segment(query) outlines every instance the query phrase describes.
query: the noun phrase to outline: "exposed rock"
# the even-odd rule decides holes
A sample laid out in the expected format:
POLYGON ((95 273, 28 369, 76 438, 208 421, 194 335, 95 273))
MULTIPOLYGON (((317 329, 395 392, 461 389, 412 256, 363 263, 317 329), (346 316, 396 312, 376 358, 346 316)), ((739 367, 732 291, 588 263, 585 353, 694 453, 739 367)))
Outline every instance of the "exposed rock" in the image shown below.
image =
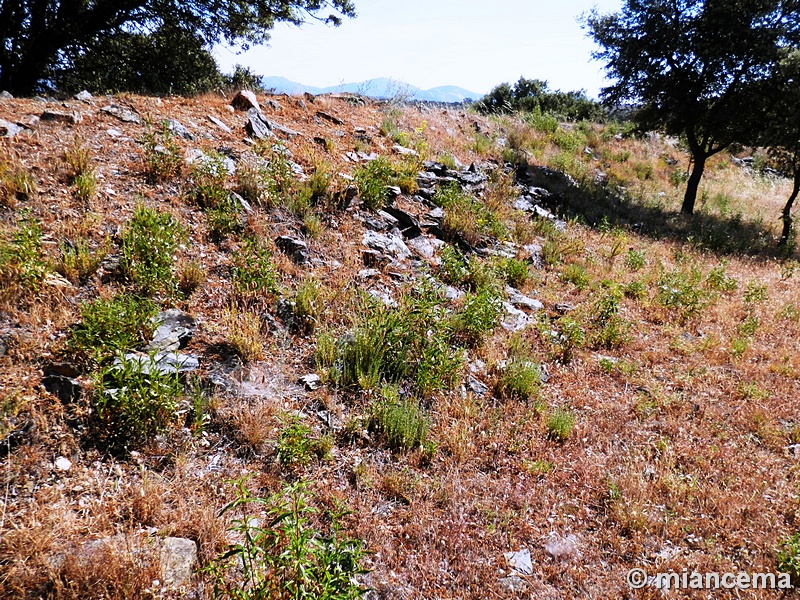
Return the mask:
POLYGON ((407 245, 421 256, 427 259, 433 258, 436 254, 436 250, 433 244, 426 236, 420 235, 409 240, 407 245))
POLYGON ((477 379, 471 374, 468 374, 466 380, 466 389, 476 395, 481 397, 485 396, 488 392, 489 387, 477 379))
POLYGON ((518 172, 518 177, 528 185, 543 188, 548 191, 551 195, 559 195, 563 196, 567 192, 578 189, 578 184, 571 176, 563 172, 546 167, 529 165, 524 171, 518 172))
POLYGON ((0 92, 0 99, 14 99, 13 95, 7 91, 4 90, 0 92))
POLYGON ((374 298, 378 300, 388 307, 396 307, 399 305, 397 303, 388 291, 377 289, 372 288, 367 290, 367 293, 374 298))
POLYGON ((498 584, 509 591, 514 592, 520 592, 524 591, 527 587, 526 581, 522 578, 516 575, 510 575, 512 576, 505 577, 498 580, 498 584))
POLYGON ((322 111, 317 111, 316 114, 317 116, 330 122, 336 125, 342 125, 345 123, 341 119, 329 114, 322 111))
POLYGON ((504 556, 508 565, 514 574, 523 575, 533 575, 533 567, 530 552, 526 547, 518 551, 505 553, 504 556))
POLYGON ((307 391, 313 391, 319 389, 322 385, 322 380, 318 375, 314 374, 308 374, 303 376, 298 379, 297 383, 304 386, 307 391))
POLYGON ((11 138, 23 131, 23 128, 16 124, 2 119, 0 119, 0 137, 6 137, 11 138))
POLYGON ((445 165, 439 162, 433 161, 423 161, 422 165, 426 172, 433 173, 438 176, 443 176, 447 173, 448 169, 445 165))
POLYGON ((387 213, 396 221, 396 225, 401 231, 404 237, 409 238, 414 238, 420 236, 422 233, 418 220, 411 214, 401 209, 390 206, 385 206, 382 212, 387 213))
POLYGON ((521 196, 515 200, 512 206, 516 209, 526 212, 533 212, 537 204, 535 200, 528 196, 521 196))
POLYGON ((542 246, 537 244, 529 244, 523 246, 523 249, 527 255, 527 261, 537 269, 542 269, 544 266, 542 255, 542 246))
POLYGON ((2 357, 6 355, 8 349, 7 344, 7 342, 4 337, 0 337, 0 357, 2 357))
POLYGON ((258 109, 252 108, 247 112, 247 120, 245 124, 245 129, 249 135, 257 139, 264 139, 270 137, 275 137, 275 135, 272 131, 267 120, 263 116, 258 109))
POLYGON ((194 573, 198 564, 197 555, 197 546, 195 542, 188 539, 172 537, 167 537, 160 543, 160 563, 161 575, 163 582, 167 587, 174 589, 191 586, 194 573))
POLYGON ((178 309, 169 309, 159 313, 155 319, 158 324, 151 341, 146 349, 150 350, 173 351, 183 348, 188 344, 194 334, 196 327, 196 320, 186 313, 178 309))
POLYGON ((362 252, 362 260, 365 267, 372 268, 383 268, 391 262, 391 259, 380 252, 372 249, 367 249, 362 252))
POLYGON ((310 256, 307 244, 302 240, 288 236, 279 236, 275 241, 276 246, 285 254, 291 258, 293 262, 299 265, 308 264, 310 256))
POLYGON ((368 231, 363 235, 362 243, 368 247, 390 256, 398 260, 405 260, 411 256, 411 252, 402 239, 402 238, 394 234, 382 234, 372 231, 368 231))
POLYGON ((372 268, 366 269, 360 270, 357 274, 358 278, 364 280, 371 279, 377 277, 381 274, 380 270, 372 268))
POLYGON ((506 289, 508 300, 513 306, 531 311, 541 310, 543 308, 543 304, 538 300, 529 297, 522 294, 517 290, 511 286, 507 286, 506 289))
POLYGON ((131 110, 115 104, 112 104, 100 109, 102 111, 118 119, 123 122, 132 123, 141 123, 142 119, 140 116, 131 110))
POLYGON ((561 314, 565 314, 574 310, 575 306, 569 303, 556 303, 554 309, 561 314))
POLYGON ((525 328, 531 320, 525 312, 517 308, 508 302, 504 302, 503 304, 506 314, 501 322, 501 326, 508 331, 517 331, 525 328))
MULTIPOLYGON (((400 222, 394 216, 383 210, 377 211, 377 215, 381 218, 383 223, 383 227, 374 229, 380 230, 399 228, 400 222)), ((369 218, 370 214, 366 216, 369 218)))
POLYGON ((73 378, 55 374, 45 376, 42 380, 42 384, 45 389, 56 396, 63 404, 71 404, 76 402, 80 399, 82 392, 82 387, 78 380, 73 378))
POLYGON ((403 156, 410 156, 417 157, 419 156, 418 152, 412 149, 396 144, 391 147, 395 152, 403 156))
POLYGON ((44 374, 48 376, 51 375, 55 375, 72 378, 77 378, 80 374, 79 369, 73 364, 65 362, 52 362, 44 370, 44 374))
POLYGON ((74 125, 82 122, 82 116, 78 113, 70 113, 59 111, 44 111, 40 116, 41 121, 48 121, 74 125))
POLYGON ((236 110, 247 111, 254 109, 260 112, 261 109, 256 96, 252 91, 246 90, 241 90, 233 98, 230 103, 236 110))
POLYGON ((425 214, 429 218, 435 221, 441 222, 445 217, 445 211, 440 207, 436 207, 425 214))
POLYGON ((167 120, 167 125, 170 132, 183 138, 187 140, 194 140, 194 137, 184 125, 180 121, 171 118, 167 120))
POLYGON ((207 115, 207 118, 220 129, 226 133, 231 134, 233 130, 222 121, 212 115, 207 115))
POLYGON ((86 90, 83 90, 75 95, 73 99, 84 102, 89 103, 93 100, 92 94, 86 90))

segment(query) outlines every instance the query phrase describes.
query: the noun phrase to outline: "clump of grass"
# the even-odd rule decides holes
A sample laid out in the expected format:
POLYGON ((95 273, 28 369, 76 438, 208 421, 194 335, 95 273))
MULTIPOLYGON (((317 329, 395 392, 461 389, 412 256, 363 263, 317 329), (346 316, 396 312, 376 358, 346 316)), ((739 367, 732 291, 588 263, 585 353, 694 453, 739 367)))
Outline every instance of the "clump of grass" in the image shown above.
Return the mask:
POLYGON ((39 222, 32 218, 23 218, 19 222, 10 242, 0 241, 0 288, 0 295, 7 296, 10 300, 15 293, 38 292, 49 270, 49 266, 42 249, 42 231, 39 222))
POLYGON ((557 329, 551 329, 552 325, 547 319, 540 321, 539 328, 545 339, 549 343, 553 350, 555 357, 565 364, 569 363, 573 358, 576 350, 584 346, 587 340, 587 336, 586 331, 580 323, 571 317, 565 316, 557 321, 557 329))
POLYGON ((317 325, 322 311, 322 288, 320 282, 314 279, 308 279, 300 284, 296 290, 292 304, 293 319, 292 324, 293 328, 305 334, 312 334, 317 325))
POLYGON ((632 248, 628 250, 625 256, 625 266, 630 270, 635 272, 645 267, 647 263, 645 251, 643 250, 636 250, 632 248))
POLYGON ((268 299, 278 293, 278 282, 277 275, 270 250, 255 238, 247 238, 241 248, 233 254, 232 284, 235 298, 242 305, 254 304, 263 299, 268 299))
POLYGON ((184 162, 180 147, 175 142, 172 134, 166 121, 158 132, 154 132, 150 123, 147 124, 147 129, 141 140, 144 151, 143 161, 145 175, 152 184, 179 176, 183 168, 184 162))
POLYGON ((122 246, 122 257, 121 264, 123 271, 130 281, 135 284, 142 293, 150 295, 156 292, 163 291, 169 294, 173 292, 175 287, 175 277, 172 270, 174 253, 184 238, 185 230, 169 213, 163 213, 140 204, 136 206, 131 220, 124 226, 121 236, 122 246))
POLYGON ((212 239, 218 241, 223 239, 228 235, 242 230, 242 220, 240 214, 241 210, 239 202, 231 195, 227 192, 221 196, 217 204, 206 208, 206 212, 207 220, 212 239))
POLYGON ((70 180, 75 197, 80 201, 87 202, 94 196, 97 186, 97 179, 95 169, 92 163, 91 151, 86 147, 76 138, 72 145, 65 152, 65 160, 70 168, 70 180))
POLYGON ((508 359, 497 384, 497 390, 502 398, 527 401, 535 397, 541 387, 541 373, 539 365, 526 353, 516 353, 508 359))
POLYGON ((61 258, 55 269, 73 284, 83 283, 96 272, 100 264, 108 252, 109 245, 108 240, 99 248, 93 252, 90 247, 90 241, 85 238, 79 238, 74 242, 62 241, 60 248, 61 258))
POLYGON ((443 231, 455 242, 463 241, 472 246, 479 245, 488 235, 497 239, 505 239, 508 233, 507 229, 495 212, 471 195, 462 190, 455 182, 437 189, 433 199, 435 203, 445 209, 445 216, 443 224, 443 231))
POLYGON ((621 292, 619 289, 612 289, 600 296, 593 305, 592 310, 595 332, 593 338, 593 343, 598 346, 606 348, 616 348, 625 344, 628 340, 629 324, 619 316, 621 292))
POLYGON ((566 282, 571 283, 580 290, 584 289, 590 284, 590 279, 586 269, 584 266, 576 264, 567 264, 562 270, 559 278, 566 282))
POLYGON ((278 462, 282 465, 290 468, 307 466, 319 453, 319 449, 324 448, 313 438, 311 428, 295 416, 281 429, 276 447, 276 454, 278 462))
POLYGON ((157 313, 158 308, 152 301, 127 294, 121 294, 110 299, 99 299, 80 305, 81 321, 74 327, 67 345, 69 352, 80 362, 97 365, 103 365, 116 355, 130 350, 146 342, 153 330, 153 320, 157 313))
POLYGON ((791 579, 792 584, 796 586, 800 583, 800 533, 796 533, 781 541, 776 557, 777 569, 779 573, 788 573, 791 579))
POLYGON ((570 410, 557 407, 552 410, 548 416, 546 426, 547 434, 550 439, 559 443, 563 443, 568 440, 573 430, 575 421, 574 413, 570 410))
POLYGON ((203 208, 210 209, 216 208, 222 203, 229 199, 230 193, 226 187, 228 175, 227 156, 217 152, 210 152, 195 160, 192 166, 190 178, 191 183, 187 195, 188 199, 203 208))
POLYGON ((274 194, 269 163, 263 159, 251 156, 238 161, 236 168, 236 184, 235 191, 251 204, 271 208, 278 202, 274 194))
POLYGON ((178 373, 169 374, 161 373, 156 366, 153 358, 144 363, 138 359, 129 359, 121 355, 115 362, 102 370, 99 376, 92 400, 93 411, 98 423, 100 437, 114 449, 124 449, 147 440, 164 430, 176 419, 179 401, 184 391, 178 373))
POLYGON ((388 160, 383 157, 379 157, 378 159, 370 161, 363 166, 355 170, 354 177, 359 190, 359 195, 366 208, 373 210, 380 210, 384 205, 388 197, 388 193, 387 186, 391 185, 394 171, 388 160))
POLYGON ((500 274, 507 284, 519 289, 523 287, 527 282, 530 277, 529 264, 525 261, 512 258, 505 258, 499 261, 497 267, 500 274))
POLYGON ((231 307, 223 315, 223 324, 227 331, 227 341, 234 350, 244 362, 253 362, 262 358, 264 346, 263 329, 260 317, 256 314, 231 307))
POLYGON ((24 201, 33 196, 37 193, 37 188, 35 180, 30 172, 20 166, 14 161, 8 161, 3 158, 0 162, 0 207, 15 208, 18 201, 24 201))
POLYGON ((692 269, 688 271, 675 271, 662 273, 658 281, 658 292, 655 298, 656 302, 668 308, 679 311, 682 319, 686 320, 698 314, 708 303, 710 299, 708 295, 701 286, 702 275, 698 269, 692 269))
POLYGON ((426 440, 430 426, 428 418, 418 401, 412 398, 401 398, 395 388, 384 387, 381 392, 381 397, 372 405, 368 422, 369 430, 384 436, 389 447, 396 450, 407 450, 422 446, 426 440))
POLYGON ((187 297, 196 291, 206 280, 206 272, 197 261, 191 261, 183 267, 180 272, 178 282, 178 287, 183 294, 187 297))

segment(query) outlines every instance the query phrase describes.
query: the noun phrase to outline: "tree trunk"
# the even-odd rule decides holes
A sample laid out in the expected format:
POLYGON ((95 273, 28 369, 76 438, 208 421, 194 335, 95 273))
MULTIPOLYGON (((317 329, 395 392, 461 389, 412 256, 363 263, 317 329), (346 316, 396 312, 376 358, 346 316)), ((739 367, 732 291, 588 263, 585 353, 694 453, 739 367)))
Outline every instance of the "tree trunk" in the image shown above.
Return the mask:
POLYGON ((788 244, 792 231, 793 220, 791 214, 792 206, 800 191, 800 169, 796 169, 794 176, 793 190, 782 211, 783 229, 779 243, 779 246, 785 246, 788 244))
POLYGON ((693 166, 691 174, 689 178, 681 209, 681 212, 685 214, 693 214, 699 184, 703 174, 707 156, 701 152, 693 152, 693 166))

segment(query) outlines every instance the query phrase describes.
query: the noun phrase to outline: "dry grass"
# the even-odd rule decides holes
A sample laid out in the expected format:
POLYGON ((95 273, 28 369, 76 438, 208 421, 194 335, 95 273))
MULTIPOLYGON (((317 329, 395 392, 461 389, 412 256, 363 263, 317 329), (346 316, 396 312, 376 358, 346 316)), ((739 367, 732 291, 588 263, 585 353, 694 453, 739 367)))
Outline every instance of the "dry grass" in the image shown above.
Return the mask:
MULTIPOLYGON (((0 359, 0 442, 19 430, 0 460, 0 595, 13 598, 146 597, 156 575, 143 556, 108 545, 87 564, 78 549, 97 539, 129 539, 145 528, 197 541, 203 566, 226 546, 229 522, 217 512, 234 497, 227 481, 251 473, 251 488, 264 496, 298 474, 306 475, 323 506, 342 501, 353 511, 344 524, 372 550, 370 584, 384 598, 516 597, 497 582, 507 571, 502 553, 529 547, 535 568, 525 593, 532 597, 627 597, 624 575, 628 569, 775 570, 775 547, 798 529, 797 398, 800 393, 800 271, 771 250, 789 183, 743 170, 723 154, 710 161, 694 222, 677 215, 687 157, 671 140, 616 138, 602 127, 564 128, 558 135, 534 129, 514 118, 488 119, 454 110, 405 108, 393 114, 397 130, 434 158, 449 153, 463 163, 507 156, 500 147, 477 143, 475 123, 487 140, 505 138, 515 157, 569 169, 591 192, 625 182, 628 196, 618 202, 584 194, 558 207, 571 221, 563 234, 510 208, 512 181, 499 170, 480 199, 506 228, 509 240, 546 247, 552 261, 541 270, 532 269, 524 289, 546 306, 515 339, 499 329, 468 356, 467 367, 492 390, 512 344, 524 344, 550 374, 535 402, 445 391, 423 399, 436 452, 390 451, 364 431, 371 394, 332 387, 309 393, 292 387, 260 400, 215 396, 205 421, 183 424, 119 463, 88 448, 82 436, 80 406, 64 406, 40 387, 41 368, 60 358, 82 301, 115 295, 125 284, 92 265, 65 270, 75 287, 2 287, 0 337, 9 349, 0 359), (278 464, 273 453, 283 412, 302 415, 316 439, 333 434, 332 458, 294 471, 278 464), (615 293, 626 334, 608 348, 598 342, 597 302, 615 293), (579 540, 581 558, 554 560, 543 547, 550 538, 572 535, 579 540), (548 414, 569 407, 575 424, 564 440, 548 436, 548 414), (585 332, 585 341, 568 349, 560 337, 569 319, 585 332), (736 288, 714 288, 708 277, 722 266, 736 288), (64 473, 53 466, 58 456, 68 457, 74 466, 64 473), (732 228, 727 224, 738 215, 755 228, 732 228), (609 183, 592 188, 597 171, 603 171, 609 183), (678 295, 664 292, 682 281, 688 284, 678 295), (766 298, 754 298, 753 289, 766 285, 766 298), (680 551, 670 559, 658 557, 671 547, 680 551), (733 252, 725 232, 742 248, 733 252)), ((230 358, 230 345, 244 360, 261 361, 290 382, 312 370, 317 335, 344 336, 368 305, 362 292, 381 288, 399 299, 414 271, 396 266, 364 280, 360 241, 364 228, 355 211, 335 212, 324 203, 314 208, 324 225, 309 245, 323 263, 301 267, 275 252, 278 293, 252 299, 247 312, 230 309, 232 255, 242 238, 210 243, 204 214, 186 202, 181 178, 151 184, 141 174, 141 127, 99 113, 73 128, 43 123, 34 134, 4 141, 6 164, 30 174, 38 194, 13 194, 0 215, 1 238, 11 241, 23 211, 42 226, 42 261, 53 271, 59 266, 61 240, 85 240, 96 257, 109 238, 109 256, 119 252, 116 234, 139 201, 163 205, 191 232, 179 255, 185 296, 168 300, 204 321, 190 349, 204 357, 202 376, 230 358), (84 139, 102 183, 88 206, 58 177, 64 138, 84 139), (322 285, 314 309, 315 331, 290 332, 276 306, 305 277, 322 285)), ((285 142, 308 174, 324 163, 329 173, 353 173, 342 153, 355 146, 388 155, 394 142, 379 132, 386 114, 377 105, 355 106, 337 98, 322 98, 303 109, 297 99, 280 96, 281 111, 268 109, 271 118, 305 135, 285 142), (320 109, 345 121, 341 140, 313 116, 320 109), (324 151, 309 144, 314 136, 336 141, 324 151), (370 142, 349 133, 363 127, 370 142)), ((242 155, 241 130, 229 135, 203 121, 209 113, 238 128, 243 116, 228 112, 221 97, 151 99, 122 97, 155 121, 170 116, 215 138, 196 142, 204 148, 229 146, 242 155)), ((248 215, 247 233, 269 245, 279 234, 299 235, 301 220, 268 202, 248 215)), ((12 120, 41 109, 31 100, 6 102, 12 120)))

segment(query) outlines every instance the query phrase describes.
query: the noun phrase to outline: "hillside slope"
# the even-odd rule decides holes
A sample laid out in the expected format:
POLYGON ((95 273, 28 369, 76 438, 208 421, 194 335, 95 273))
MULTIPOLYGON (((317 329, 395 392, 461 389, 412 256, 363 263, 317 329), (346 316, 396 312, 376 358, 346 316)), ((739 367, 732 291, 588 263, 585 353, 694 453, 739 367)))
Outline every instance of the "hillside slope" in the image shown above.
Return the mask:
MULTIPOLYGON (((345 573, 361 539, 367 551, 356 579, 372 598, 657 598, 659 589, 630 590, 627 571, 777 572, 781 545, 798 531, 800 308, 796 252, 775 250, 779 211, 791 185, 728 154, 711 160, 697 216, 689 219, 678 212, 687 159, 673 139, 630 139, 618 125, 560 124, 545 117, 490 119, 464 111, 396 106, 344 94, 307 98, 259 96, 259 109, 247 111, 247 98, 208 96, 191 99, 124 96, 67 101, 0 99, 0 120, 25 126, 12 138, 0 138, 0 500, 0 596, 11 598, 213 597, 213 582, 237 585, 236 565, 219 558, 248 525, 274 532, 269 520, 289 497, 313 540, 325 534, 345 573), (245 490, 268 501, 221 511, 245 490)), ((277 561, 270 581, 291 581, 298 568, 277 561)), ((318 548, 303 557, 318 566, 324 553, 318 548)), ((717 590, 714 598, 736 597, 734 590, 717 590)))

